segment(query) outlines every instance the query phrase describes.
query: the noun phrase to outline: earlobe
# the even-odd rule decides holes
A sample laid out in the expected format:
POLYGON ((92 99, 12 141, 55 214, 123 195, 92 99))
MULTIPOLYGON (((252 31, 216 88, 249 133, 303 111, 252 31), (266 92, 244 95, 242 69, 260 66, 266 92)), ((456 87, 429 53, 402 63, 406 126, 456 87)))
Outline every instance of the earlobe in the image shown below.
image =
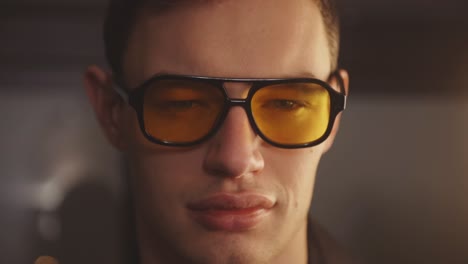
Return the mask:
POLYGON ((97 119, 105 135, 112 145, 122 151, 125 147, 123 136, 122 138, 123 133, 121 124, 122 114, 121 104, 122 102, 120 98, 112 88, 112 78, 110 73, 108 73, 96 66, 89 66, 86 70, 83 77, 84 85, 86 93, 95 113, 97 119))
MULTIPOLYGON (((342 84, 338 83, 341 81, 335 77, 330 80, 330 84, 335 90, 340 91, 340 85, 342 85, 342 89, 344 90, 346 96, 350 95, 349 94, 349 75, 347 71, 342 69, 338 71, 338 74, 341 79, 342 84)), ((339 129, 342 113, 340 113, 336 118, 331 132, 329 137, 328 138, 324 143, 325 144, 324 148, 324 152, 327 152, 332 146, 337 133, 339 129)))

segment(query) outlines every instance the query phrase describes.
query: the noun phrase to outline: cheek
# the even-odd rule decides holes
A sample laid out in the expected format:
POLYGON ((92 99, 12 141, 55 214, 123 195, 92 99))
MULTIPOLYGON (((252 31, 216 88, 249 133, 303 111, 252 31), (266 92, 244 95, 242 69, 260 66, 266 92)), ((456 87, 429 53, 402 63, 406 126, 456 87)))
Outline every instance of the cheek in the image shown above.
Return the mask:
POLYGON ((130 177, 134 195, 137 204, 142 206, 142 209, 152 208, 152 210, 157 211, 165 210, 170 207, 176 208, 180 208, 184 201, 187 195, 190 195, 190 190, 185 190, 186 186, 196 186, 197 178, 200 171, 199 167, 201 163, 200 159, 201 155, 192 150, 182 151, 172 148, 159 145, 149 141, 143 134, 139 125, 136 113, 133 109, 129 109, 124 118, 124 124, 122 127, 122 133, 126 148, 124 152, 129 163, 130 177))
MULTIPOLYGON (((159 234, 167 234, 160 228, 173 227, 183 227, 189 225, 186 215, 186 203, 190 198, 199 188, 199 175, 195 167, 197 163, 194 158, 180 157, 177 155, 152 151, 152 155, 133 154, 129 163, 131 182, 133 193, 134 204, 138 218, 146 224, 148 228, 159 234)), ((172 230, 174 233, 178 230, 172 230)))
POLYGON ((271 158, 269 169, 276 175, 279 184, 282 191, 283 201, 287 206, 289 210, 299 211, 303 213, 308 211, 311 202, 317 169, 321 155, 320 149, 312 149, 296 150, 290 155, 286 155, 282 154, 271 158))
POLYGON ((188 186, 196 187, 197 175, 199 163, 196 156, 192 157, 188 157, 180 153, 168 153, 167 150, 158 150, 152 149, 145 152, 134 152, 129 155, 131 173, 133 180, 134 188, 151 200, 155 200, 155 196, 163 200, 175 202, 182 201, 186 198, 182 195, 188 195, 191 191, 184 189, 188 186))

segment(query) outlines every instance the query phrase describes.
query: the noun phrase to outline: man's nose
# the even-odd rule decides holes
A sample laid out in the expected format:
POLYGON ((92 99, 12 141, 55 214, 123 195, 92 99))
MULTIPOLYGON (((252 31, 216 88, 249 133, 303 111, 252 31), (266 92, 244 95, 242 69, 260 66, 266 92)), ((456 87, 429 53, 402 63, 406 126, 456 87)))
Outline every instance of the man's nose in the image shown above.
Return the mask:
POLYGON ((260 145, 263 142, 253 130, 249 122, 246 112, 242 107, 237 106, 230 109, 222 125, 214 137, 210 141, 206 156, 204 162, 204 168, 210 175, 225 177, 240 177, 257 173, 264 169, 264 160, 259 150, 260 145))

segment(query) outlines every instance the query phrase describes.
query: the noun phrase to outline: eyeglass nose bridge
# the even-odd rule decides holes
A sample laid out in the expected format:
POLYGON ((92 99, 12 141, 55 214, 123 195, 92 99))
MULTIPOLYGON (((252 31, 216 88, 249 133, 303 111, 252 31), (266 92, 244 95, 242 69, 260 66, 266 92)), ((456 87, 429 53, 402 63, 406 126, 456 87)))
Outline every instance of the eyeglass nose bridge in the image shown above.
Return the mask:
POLYGON ((235 99, 227 97, 225 107, 223 112, 224 112, 222 119, 223 120, 222 123, 223 123, 225 118, 228 114, 232 108, 237 106, 243 108, 245 112, 247 115, 247 117, 252 126, 256 126, 252 124, 252 117, 250 111, 249 99, 239 99, 237 98, 235 99))
POLYGON ((250 101, 247 97, 246 99, 232 98, 227 97, 226 99, 225 112, 226 116, 228 113, 232 108, 237 106, 243 108, 247 115, 250 121, 251 117, 252 119, 250 111, 251 108, 249 104, 250 104, 250 101))
POLYGON ((250 102, 249 98, 243 99, 235 98, 231 98, 227 97, 223 115, 221 123, 224 123, 224 121, 226 117, 232 108, 237 106, 243 108, 246 114, 250 124, 255 131, 257 133, 258 133, 256 125, 251 112, 251 108, 249 104, 250 102))
POLYGON ((250 100, 249 98, 242 99, 236 98, 232 98, 226 97, 226 102, 224 110, 221 118, 220 119, 218 124, 214 130, 214 131, 218 131, 219 129, 224 123, 229 113, 232 108, 237 106, 243 108, 247 117, 249 125, 255 134, 255 135, 259 135, 262 137, 263 134, 259 131, 259 129, 256 124, 251 111, 250 100))
POLYGON ((240 106, 244 108, 247 106, 248 100, 246 99, 234 99, 228 98, 228 106, 231 107, 236 106, 240 106))

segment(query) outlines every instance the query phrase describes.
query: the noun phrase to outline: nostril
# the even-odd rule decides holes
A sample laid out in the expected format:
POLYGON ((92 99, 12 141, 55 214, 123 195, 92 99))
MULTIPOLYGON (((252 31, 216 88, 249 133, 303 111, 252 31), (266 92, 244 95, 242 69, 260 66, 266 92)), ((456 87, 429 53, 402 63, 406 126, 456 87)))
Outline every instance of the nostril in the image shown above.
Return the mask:
POLYGON ((213 163, 209 163, 209 166, 206 166, 206 171, 211 175, 219 177, 226 177, 235 178, 240 177, 243 175, 245 175, 248 170, 243 166, 236 166, 234 162, 229 161, 225 162, 219 161, 220 162, 213 163))
POLYGON ((262 155, 258 148, 260 144, 252 141, 252 144, 245 145, 234 143, 230 145, 211 145, 205 157, 203 165, 205 171, 212 176, 223 177, 229 177, 233 178, 256 174, 264 169, 264 160, 262 155))

